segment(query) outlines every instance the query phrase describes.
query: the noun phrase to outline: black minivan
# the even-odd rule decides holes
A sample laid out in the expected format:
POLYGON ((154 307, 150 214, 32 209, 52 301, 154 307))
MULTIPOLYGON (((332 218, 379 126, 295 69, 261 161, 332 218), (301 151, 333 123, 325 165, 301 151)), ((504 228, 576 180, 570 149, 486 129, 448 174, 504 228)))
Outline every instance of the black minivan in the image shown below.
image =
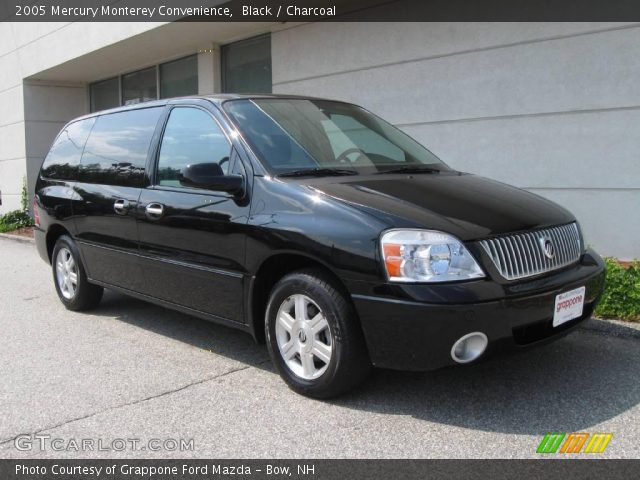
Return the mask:
POLYGON ((603 260, 585 245, 578 222, 570 212, 544 198, 482 177, 453 170, 413 139, 361 107, 338 101, 279 95, 219 95, 157 101, 95 113, 74 120, 63 128, 50 149, 38 177, 33 207, 38 252, 52 267, 56 291, 66 308, 77 311, 97 306, 104 287, 249 332, 258 341, 265 341, 278 372, 294 391, 321 399, 345 392, 362 381, 373 366, 406 370, 428 370, 450 365, 470 363, 502 350, 523 348, 561 337, 590 316, 604 288, 603 260))

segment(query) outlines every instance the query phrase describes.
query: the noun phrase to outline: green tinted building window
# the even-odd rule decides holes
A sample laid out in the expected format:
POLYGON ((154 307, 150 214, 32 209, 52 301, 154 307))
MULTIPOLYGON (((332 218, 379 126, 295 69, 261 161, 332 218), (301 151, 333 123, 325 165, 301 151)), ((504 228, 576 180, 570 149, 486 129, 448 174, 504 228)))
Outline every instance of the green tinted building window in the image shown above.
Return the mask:
POLYGON ((94 112, 124 105, 131 105, 158 99, 194 95, 198 93, 198 59, 196 54, 180 59, 94 83, 89 86, 90 98, 90 111, 94 112))
POLYGON ((90 86, 90 104, 91 112, 98 111, 120 106, 119 77, 109 79, 95 83, 90 86))
POLYGON ((198 94, 198 82, 197 57, 195 55, 160 65, 160 98, 167 98, 198 94))
POLYGON ((222 46, 222 66, 223 90, 227 93, 272 93, 272 85, 271 38, 269 34, 222 46))
POLYGON ((127 74, 122 76, 122 105, 128 105, 140 103, 157 99, 157 76, 156 67, 152 67, 147 69, 127 74))

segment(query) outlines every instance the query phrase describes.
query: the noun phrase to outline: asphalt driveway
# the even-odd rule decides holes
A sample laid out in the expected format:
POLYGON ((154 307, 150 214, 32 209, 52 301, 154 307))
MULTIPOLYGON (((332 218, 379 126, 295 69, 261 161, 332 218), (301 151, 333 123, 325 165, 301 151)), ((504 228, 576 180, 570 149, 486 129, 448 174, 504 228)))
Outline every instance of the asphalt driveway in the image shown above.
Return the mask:
POLYGON ((90 313, 67 312, 57 299, 48 266, 38 258, 34 245, 0 238, 0 457, 186 457, 347 458, 536 457, 535 449, 546 432, 613 432, 613 437, 603 457, 640 457, 640 330, 623 326, 612 329, 595 320, 564 339, 542 348, 472 366, 427 373, 377 372, 363 388, 340 399, 324 402, 306 399, 291 392, 272 370, 265 347, 256 345, 248 335, 107 291, 100 307, 90 313), (171 450, 172 442, 157 451, 139 447, 115 451, 115 438, 147 447, 150 439, 192 441, 192 451, 171 450), (15 437, 57 441, 57 449, 39 450, 40 440, 23 450, 16 448, 15 437), (75 440, 99 440, 105 451, 76 451, 75 440))

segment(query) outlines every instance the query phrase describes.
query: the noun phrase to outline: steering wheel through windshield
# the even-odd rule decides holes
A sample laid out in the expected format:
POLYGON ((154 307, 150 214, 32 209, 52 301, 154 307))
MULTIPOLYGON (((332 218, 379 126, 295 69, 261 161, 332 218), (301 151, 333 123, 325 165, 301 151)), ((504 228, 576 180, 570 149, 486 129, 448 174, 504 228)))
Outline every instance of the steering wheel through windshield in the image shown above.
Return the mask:
POLYGON ((352 147, 342 152, 336 159, 337 162, 343 164, 349 163, 354 164, 358 162, 362 159, 367 157, 365 152, 358 148, 352 147), (359 155, 353 159, 350 159, 349 156, 355 154, 359 155))

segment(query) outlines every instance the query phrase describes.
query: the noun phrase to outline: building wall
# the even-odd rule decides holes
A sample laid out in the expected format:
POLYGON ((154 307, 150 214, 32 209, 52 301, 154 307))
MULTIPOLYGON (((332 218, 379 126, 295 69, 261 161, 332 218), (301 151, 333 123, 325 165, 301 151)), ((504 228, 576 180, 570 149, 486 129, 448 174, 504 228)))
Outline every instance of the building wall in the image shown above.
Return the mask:
POLYGON ((25 140, 26 173, 31 188, 37 177, 42 161, 46 155, 54 138, 62 128, 71 119, 83 115, 88 112, 87 87, 83 84, 76 85, 72 84, 42 82, 34 83, 26 81, 23 86, 25 128, 25 140))
POLYGON ((588 242, 604 254, 629 259, 640 255, 640 166, 640 28, 637 24, 573 23, 425 23, 322 23, 308 24, 273 33, 272 43, 274 91, 337 98, 361 104, 405 130, 457 169, 491 177, 527 189, 562 204, 574 212, 582 224, 588 242))

